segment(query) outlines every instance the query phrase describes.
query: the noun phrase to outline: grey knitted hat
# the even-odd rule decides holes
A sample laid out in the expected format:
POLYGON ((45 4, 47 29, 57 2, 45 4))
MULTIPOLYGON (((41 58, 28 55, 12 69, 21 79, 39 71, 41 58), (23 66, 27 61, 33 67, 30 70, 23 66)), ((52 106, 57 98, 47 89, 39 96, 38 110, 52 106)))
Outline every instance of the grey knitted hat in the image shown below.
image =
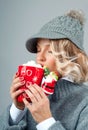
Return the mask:
POLYGON ((83 18, 82 13, 80 13, 77 11, 72 10, 72 12, 71 10, 68 14, 61 16, 59 16, 50 21, 43 26, 38 33, 33 36, 29 39, 27 40, 26 45, 27 50, 33 53, 36 53, 37 51, 36 47, 37 39, 39 38, 54 39, 52 40, 57 39, 61 39, 66 38, 72 41, 76 46, 82 50, 84 50, 83 47, 83 37, 84 33, 83 28, 83 18))

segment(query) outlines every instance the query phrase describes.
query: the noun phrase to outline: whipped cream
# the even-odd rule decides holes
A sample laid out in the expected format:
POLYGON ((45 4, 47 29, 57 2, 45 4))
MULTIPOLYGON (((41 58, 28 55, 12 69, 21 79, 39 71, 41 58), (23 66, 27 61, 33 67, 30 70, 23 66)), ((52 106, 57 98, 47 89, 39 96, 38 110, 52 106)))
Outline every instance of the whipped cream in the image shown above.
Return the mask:
POLYGON ((31 66, 35 67, 42 68, 42 66, 34 61, 32 59, 31 61, 27 61, 29 62, 23 64, 23 66, 31 66))

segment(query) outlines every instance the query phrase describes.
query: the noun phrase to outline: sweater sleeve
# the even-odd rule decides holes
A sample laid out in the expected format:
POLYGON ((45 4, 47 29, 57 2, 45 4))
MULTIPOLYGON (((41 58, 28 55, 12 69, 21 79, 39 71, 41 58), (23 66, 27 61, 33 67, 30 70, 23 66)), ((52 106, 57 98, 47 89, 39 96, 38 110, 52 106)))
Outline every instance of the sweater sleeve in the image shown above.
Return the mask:
POLYGON ((52 117, 50 118, 49 118, 43 121, 36 126, 37 130, 48 130, 49 127, 56 122, 54 118, 52 117))
MULTIPOLYGON (((75 126, 72 128, 73 130, 88 130, 88 104, 85 104, 85 102, 87 103, 88 102, 88 98, 85 99, 86 101, 82 101, 83 104, 79 105, 80 109, 80 113, 78 108, 78 110, 77 110, 79 114, 77 115, 79 115, 77 119, 74 118, 74 120, 76 120, 75 126), (82 107, 84 103, 84 107, 82 109, 82 107)), ((60 122, 59 120, 57 121, 50 127, 49 128, 48 130, 68 130, 65 128, 64 127, 60 122)), ((70 126, 70 122, 68 122, 69 126, 70 126)), ((69 127, 70 129, 71 129, 71 127, 69 127)), ((76 114, 77 114, 77 113, 76 112, 76 114)))
POLYGON ((17 108, 16 107, 14 104, 12 104, 10 110, 10 115, 12 122, 11 120, 11 124, 16 124, 20 121, 21 121, 25 114, 26 109, 22 110, 21 110, 17 108))
POLYGON ((77 126, 76 130, 88 130, 88 104, 82 111, 80 114, 77 126))
POLYGON ((47 130, 66 130, 59 121, 57 121, 47 130))
MULTIPOLYGON (((80 116, 77 124, 73 130, 88 130, 88 106, 86 109, 85 107, 85 111, 84 109, 80 116)), ((60 122, 61 121, 56 121, 51 127, 50 126, 48 130, 66 130, 66 128, 64 128, 60 122)), ((70 122, 69 121, 69 123, 70 123, 70 122)))
POLYGON ((0 129, 3 130, 26 130, 27 124, 26 120, 26 116, 24 116, 22 120, 17 124, 15 125, 11 125, 10 122, 11 119, 9 113, 10 115, 10 105, 5 112, 0 116, 0 129))

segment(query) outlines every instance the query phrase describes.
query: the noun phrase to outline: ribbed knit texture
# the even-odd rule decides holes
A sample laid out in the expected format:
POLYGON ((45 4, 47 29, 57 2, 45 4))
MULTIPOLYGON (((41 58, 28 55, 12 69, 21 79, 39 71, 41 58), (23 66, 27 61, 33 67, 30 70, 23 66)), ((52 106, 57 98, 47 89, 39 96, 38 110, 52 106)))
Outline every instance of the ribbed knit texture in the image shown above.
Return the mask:
MULTIPOLYGON (((49 96, 50 104, 51 109, 53 117, 56 119, 56 123, 51 126, 48 130, 88 130, 88 87, 84 85, 75 84, 71 82, 61 79, 60 79, 55 87, 55 91, 53 95, 51 96, 49 96)), ((11 120, 9 116, 9 109, 6 110, 8 111, 3 114, 5 115, 0 116, 0 130, 36 130, 36 124, 37 124, 34 120, 29 112, 30 111, 27 111, 24 118, 16 125, 11 125, 11 120)))
POLYGON ((70 40, 77 46, 81 49, 83 50, 83 35, 84 37, 83 25, 80 24, 80 21, 74 18, 67 16, 59 16, 55 18, 49 22, 44 25, 37 34, 36 34, 29 39, 26 44, 26 49, 27 47, 28 51, 32 52, 36 52, 37 51, 36 48, 37 38, 55 39, 61 39, 66 38, 70 40))

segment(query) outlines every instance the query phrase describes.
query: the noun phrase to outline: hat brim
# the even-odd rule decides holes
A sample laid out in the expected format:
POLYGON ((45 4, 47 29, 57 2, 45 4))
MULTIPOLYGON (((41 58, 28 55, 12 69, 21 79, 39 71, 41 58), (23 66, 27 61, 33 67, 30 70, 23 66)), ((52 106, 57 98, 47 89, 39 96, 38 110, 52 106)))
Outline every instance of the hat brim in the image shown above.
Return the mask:
POLYGON ((36 53, 37 51, 36 44, 37 46, 37 40, 40 39, 53 39, 51 40, 60 39, 68 38, 66 36, 60 33, 54 32, 49 32, 51 33, 45 32, 47 33, 39 33, 35 35, 31 38, 27 40, 26 45, 26 47, 29 52, 36 53))

